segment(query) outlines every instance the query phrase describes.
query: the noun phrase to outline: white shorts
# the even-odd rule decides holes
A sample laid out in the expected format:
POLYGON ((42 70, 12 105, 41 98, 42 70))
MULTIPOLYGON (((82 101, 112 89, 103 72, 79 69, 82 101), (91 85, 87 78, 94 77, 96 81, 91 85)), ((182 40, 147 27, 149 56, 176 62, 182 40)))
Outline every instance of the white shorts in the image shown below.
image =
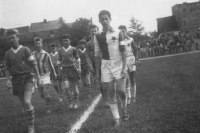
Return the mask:
POLYGON ((115 79, 119 79, 123 77, 122 73, 121 75, 123 65, 122 63, 122 59, 120 58, 112 60, 106 60, 102 59, 101 70, 101 81, 104 82, 110 82, 114 80, 115 79))
POLYGON ((134 56, 128 56, 127 58, 126 56, 127 65, 127 69, 129 72, 136 71, 135 58, 134 56))
POLYGON ((46 74, 40 76, 41 81, 43 85, 46 84, 51 84, 50 77, 50 73, 46 73, 46 74))

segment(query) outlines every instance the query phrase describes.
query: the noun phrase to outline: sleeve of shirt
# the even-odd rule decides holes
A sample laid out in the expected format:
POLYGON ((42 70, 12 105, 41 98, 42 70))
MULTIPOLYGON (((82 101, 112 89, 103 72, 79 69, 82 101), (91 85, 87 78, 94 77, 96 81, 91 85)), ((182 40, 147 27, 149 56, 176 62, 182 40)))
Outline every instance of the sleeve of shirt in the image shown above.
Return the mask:
POLYGON ((27 58, 31 65, 34 65, 32 66, 36 65, 36 61, 34 57, 29 48, 26 48, 25 51, 25 57, 27 58))
POLYGON ((60 65, 62 60, 61 50, 58 50, 58 57, 57 64, 60 65))
POLYGON ((98 36, 95 36, 94 39, 94 41, 92 42, 94 46, 95 56, 99 56, 100 58, 101 54, 101 51, 99 45, 99 43, 96 37, 98 36))
POLYGON ((86 60, 88 65, 92 64, 91 63, 91 59, 90 46, 89 44, 91 43, 89 41, 86 45, 86 60))
POLYGON ((11 68, 11 63, 8 57, 8 54, 6 54, 4 59, 5 61, 5 70, 10 70, 11 68))
POLYGON ((123 34, 120 30, 119 35, 119 40, 118 38, 119 44, 119 48, 121 52, 122 52, 126 51, 124 38, 123 34))

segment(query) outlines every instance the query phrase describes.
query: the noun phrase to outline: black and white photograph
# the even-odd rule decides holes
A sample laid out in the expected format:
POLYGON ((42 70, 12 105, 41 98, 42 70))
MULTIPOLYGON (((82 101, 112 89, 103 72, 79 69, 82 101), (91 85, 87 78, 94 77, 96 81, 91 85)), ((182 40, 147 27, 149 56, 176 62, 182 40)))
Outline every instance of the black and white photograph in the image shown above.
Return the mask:
POLYGON ((200 133, 200 11, 200 0, 0 0, 0 133, 200 133))

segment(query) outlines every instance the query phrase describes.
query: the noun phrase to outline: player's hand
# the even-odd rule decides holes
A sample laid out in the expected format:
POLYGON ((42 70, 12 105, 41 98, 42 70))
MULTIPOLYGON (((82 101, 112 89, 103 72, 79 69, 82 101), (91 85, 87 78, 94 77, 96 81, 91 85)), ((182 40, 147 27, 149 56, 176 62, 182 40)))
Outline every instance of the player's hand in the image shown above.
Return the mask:
POLYGON ((81 71, 82 70, 78 69, 78 74, 81 75, 81 71))
POLYGON ((124 78, 126 78, 127 73, 126 68, 122 68, 122 69, 121 73, 124 78))
POLYGON ((90 66, 89 69, 91 73, 94 73, 94 70, 92 66, 90 66))
POLYGON ((54 73, 54 78, 57 79, 58 78, 56 73, 54 73))
POLYGON ((7 80, 7 84, 5 85, 7 85, 7 89, 11 89, 12 88, 12 84, 10 80, 7 80))
POLYGON ((37 81, 38 87, 41 87, 43 84, 40 78, 37 78, 37 81))

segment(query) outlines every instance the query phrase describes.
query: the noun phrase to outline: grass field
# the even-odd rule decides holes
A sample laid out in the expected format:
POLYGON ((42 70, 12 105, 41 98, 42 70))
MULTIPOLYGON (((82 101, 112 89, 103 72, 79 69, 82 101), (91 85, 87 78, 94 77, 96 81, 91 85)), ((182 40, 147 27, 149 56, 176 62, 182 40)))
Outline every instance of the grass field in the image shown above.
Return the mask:
MULTIPOLYGON (((170 57, 166 57, 154 59, 144 60, 141 61, 142 65, 137 68, 137 75, 136 79, 137 83, 137 102, 130 105, 128 109, 131 118, 126 122, 124 122, 117 128, 113 128, 113 117, 109 109, 101 105, 102 101, 98 104, 94 111, 82 126, 78 133, 200 133, 200 81, 199 83, 200 76, 200 53, 193 53, 191 54, 181 55, 170 57)), ((81 94, 80 99, 80 108, 77 110, 68 110, 67 107, 66 96, 64 101, 60 104, 59 104, 57 95, 54 90, 50 90, 53 97, 52 115, 45 115, 44 101, 39 96, 37 90, 33 97, 33 105, 35 106, 36 118, 36 129, 37 133, 65 133, 69 131, 71 126, 76 122, 84 111, 92 102, 94 98, 99 92, 95 91, 91 99, 86 98, 84 94, 81 94)), ((24 116, 19 102, 17 98, 12 96, 9 91, 5 87, 5 80, 0 80, 0 133, 25 133, 25 128, 26 128, 24 116)))

